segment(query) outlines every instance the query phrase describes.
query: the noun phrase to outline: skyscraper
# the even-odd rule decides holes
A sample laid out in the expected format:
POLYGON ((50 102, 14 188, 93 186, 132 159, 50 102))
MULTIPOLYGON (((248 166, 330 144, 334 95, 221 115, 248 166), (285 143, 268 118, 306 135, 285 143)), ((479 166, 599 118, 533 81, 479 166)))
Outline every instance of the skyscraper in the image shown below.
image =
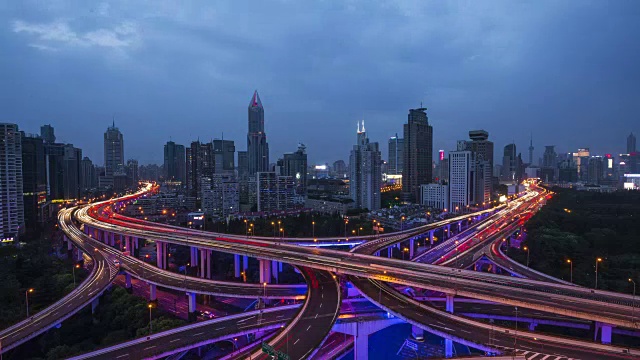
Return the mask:
POLYGON ((248 128, 247 143, 248 165, 248 175, 254 175, 258 172, 265 172, 269 170, 269 150, 264 127, 264 109, 256 89, 254 93, 248 108, 248 128))
POLYGON ((164 146, 164 176, 165 180, 180 181, 184 187, 185 184, 186 168, 185 147, 172 141, 168 141, 164 146))
POLYGON ((427 108, 409 109, 408 119, 407 124, 404 124, 404 142, 403 181, 403 196, 405 201, 413 200, 418 203, 420 195, 420 185, 430 183, 433 177, 432 159, 433 145, 433 128, 428 122, 428 118, 426 112, 427 108))
POLYGON ((64 144, 64 155, 63 162, 64 166, 63 177, 64 181, 63 189, 64 199, 76 199, 80 197, 81 176, 81 172, 82 150, 73 146, 72 144, 64 144))
POLYGON ((64 199, 64 172, 65 168, 64 163, 64 154, 65 156, 64 144, 54 143, 45 143, 45 162, 47 181, 47 196, 49 201, 64 199))
POLYGON ((388 144, 388 174, 402 174, 403 170, 404 152, 404 139, 398 137, 398 133, 396 135, 390 138, 388 144))
POLYGON ((627 139, 627 153, 630 154, 636 152, 637 148, 636 147, 636 138, 634 134, 632 133, 631 132, 627 139))
POLYGON ((282 162, 281 176, 289 176, 294 180, 296 194, 301 195, 306 195, 307 177, 307 159, 306 148, 304 144, 298 144, 298 150, 292 153, 286 153, 282 162))
POLYGON ((449 197, 450 211, 454 213, 460 212, 473 202, 474 198, 474 178, 475 174, 474 155, 472 151, 466 150, 457 150, 449 153, 449 197))
POLYGON ((212 143, 202 143, 198 140, 191 143, 190 148, 186 149, 186 177, 188 193, 192 196, 197 197, 201 196, 201 180, 204 176, 210 178, 214 172, 214 153, 212 143))
POLYGON ((37 230, 42 223, 46 220, 45 215, 45 210, 47 206, 46 179, 45 157, 43 140, 40 136, 28 135, 22 132, 22 161, 23 183, 23 198, 25 226, 30 230, 37 230))
POLYGON ((379 150, 379 146, 377 142, 371 143, 367 137, 363 120, 361 129, 359 122, 357 132, 357 144, 353 146, 350 157, 350 163, 349 167, 350 173, 349 183, 350 187, 350 196, 353 200, 357 208, 372 210, 376 210, 380 208, 381 204, 381 198, 380 191, 382 178, 381 167, 381 154, 379 150))
POLYGON ((113 187, 113 177, 115 172, 123 171, 125 163, 124 156, 124 150, 123 135, 116 126, 114 122, 104 134, 104 154, 105 176, 105 185, 113 187))
POLYGON ((517 165, 518 161, 516 153, 516 145, 512 143, 505 146, 503 152, 502 175, 502 181, 517 181, 517 165))
POLYGON ((541 173, 541 177, 542 181, 547 182, 553 182, 557 178, 556 174, 557 170, 557 155, 554 149, 553 145, 549 146, 545 146, 545 151, 543 155, 543 159, 541 173))
POLYGON ((22 150, 22 137, 16 124, 0 123, 0 241, 15 241, 24 230, 24 210, 23 187, 22 150))
POLYGON ((460 141, 458 150, 470 150, 473 154, 474 177, 473 179, 474 185, 473 197, 471 201, 476 204, 489 203, 491 200, 494 144, 488 140, 489 133, 484 130, 474 130, 469 132, 469 137, 472 141, 460 141))
POLYGON ((128 186, 133 189, 137 189, 139 180, 139 165, 137 160, 133 159, 128 159, 127 162, 126 169, 128 186))
POLYGON ((82 160, 81 165, 81 188, 82 192, 86 192, 97 187, 97 176, 95 167, 92 162, 89 158, 85 156, 82 160))
POLYGON ((41 126, 41 138, 43 139, 44 143, 55 143, 56 137, 55 138, 54 128, 50 125, 45 125, 41 126))
POLYGON ((235 146, 234 141, 230 140, 221 140, 215 139, 213 143, 215 170, 214 172, 220 174, 224 172, 233 172, 235 169, 235 146))

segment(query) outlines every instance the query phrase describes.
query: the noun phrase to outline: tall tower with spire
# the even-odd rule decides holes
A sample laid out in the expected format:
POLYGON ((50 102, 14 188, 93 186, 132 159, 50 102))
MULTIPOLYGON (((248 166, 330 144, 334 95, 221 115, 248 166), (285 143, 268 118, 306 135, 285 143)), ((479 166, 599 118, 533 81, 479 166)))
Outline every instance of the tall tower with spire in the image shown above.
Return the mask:
POLYGON ((269 150, 265 131, 264 130, 264 109, 256 89, 251 99, 248 109, 248 128, 247 143, 248 175, 254 175, 258 172, 264 172, 269 170, 269 150))
POLYGON ((530 145, 528 149, 529 151, 529 166, 532 166, 533 164, 533 155, 534 147, 532 141, 532 135, 531 133, 530 144, 530 145))

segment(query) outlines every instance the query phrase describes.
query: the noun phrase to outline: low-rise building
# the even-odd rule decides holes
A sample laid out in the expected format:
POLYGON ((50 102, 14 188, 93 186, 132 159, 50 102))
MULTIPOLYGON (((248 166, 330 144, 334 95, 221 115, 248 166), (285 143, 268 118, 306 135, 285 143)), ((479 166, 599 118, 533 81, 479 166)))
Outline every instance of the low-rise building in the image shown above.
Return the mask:
POLYGON ((422 184, 421 187, 421 204, 428 207, 439 210, 449 209, 449 186, 442 184, 422 184))

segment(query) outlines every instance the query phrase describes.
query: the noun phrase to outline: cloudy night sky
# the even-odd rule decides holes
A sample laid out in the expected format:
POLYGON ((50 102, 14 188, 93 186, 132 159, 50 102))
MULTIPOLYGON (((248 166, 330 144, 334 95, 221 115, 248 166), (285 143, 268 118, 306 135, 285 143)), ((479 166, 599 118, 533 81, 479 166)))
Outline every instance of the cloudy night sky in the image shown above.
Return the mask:
POLYGON ((379 141, 386 160, 388 137, 401 132, 409 109, 424 105, 434 129, 434 149, 454 150, 457 139, 467 139, 469 129, 486 129, 495 143, 497 163, 504 144, 515 141, 526 162, 529 137, 533 134, 536 159, 542 155, 544 145, 555 145, 558 153, 589 146, 595 154, 624 152, 628 133, 640 131, 640 2, 634 1, 395 1, 239 1, 193 2, 182 6, 170 1, 118 1, 88 4, 84 1, 24 1, 0 2, 0 122, 16 123, 26 132, 37 133, 41 124, 53 124, 59 142, 72 143, 98 164, 103 164, 103 133, 114 118, 125 138, 125 157, 137 159, 142 163, 162 163, 163 144, 170 139, 187 146, 192 140, 235 139, 237 151, 246 149, 247 107, 254 89, 258 90, 265 109, 265 125, 272 163, 285 152, 295 151, 298 142, 306 143, 310 164, 346 160, 355 141, 356 122, 364 118, 370 141, 379 141))

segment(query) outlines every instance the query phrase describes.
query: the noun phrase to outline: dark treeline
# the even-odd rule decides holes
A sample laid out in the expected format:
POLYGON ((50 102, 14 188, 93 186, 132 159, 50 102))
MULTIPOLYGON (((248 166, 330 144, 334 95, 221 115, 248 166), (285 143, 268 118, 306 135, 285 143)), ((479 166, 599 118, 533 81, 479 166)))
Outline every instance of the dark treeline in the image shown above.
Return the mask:
MULTIPOLYGON (((553 188, 556 194, 530 221, 526 226, 528 233, 526 244, 530 249, 530 267, 568 281, 570 277, 570 265, 567 260, 573 261, 573 279, 575 283, 589 287, 595 286, 595 264, 598 258, 603 258, 598 267, 598 288, 630 293, 633 287, 627 279, 631 278, 638 283, 640 272, 640 192, 631 192, 599 193, 553 188)), ((522 262, 526 262, 526 252, 515 252, 515 257, 522 262)))

